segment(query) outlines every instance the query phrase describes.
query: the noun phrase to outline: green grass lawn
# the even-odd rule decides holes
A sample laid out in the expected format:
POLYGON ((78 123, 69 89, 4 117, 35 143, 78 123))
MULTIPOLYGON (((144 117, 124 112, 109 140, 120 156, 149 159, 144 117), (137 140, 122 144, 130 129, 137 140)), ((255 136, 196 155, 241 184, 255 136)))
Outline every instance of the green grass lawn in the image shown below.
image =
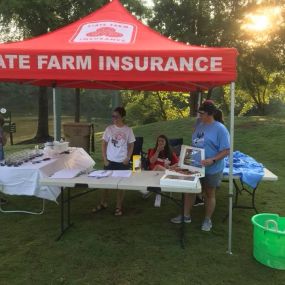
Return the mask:
MULTIPOLYGON (((154 199, 143 200, 137 192, 125 192, 125 215, 119 218, 112 215, 115 201, 114 192, 110 200, 110 207, 104 212, 95 215, 91 213, 91 208, 99 202, 100 192, 95 191, 72 202, 72 219, 75 224, 59 242, 54 241, 59 232, 59 206, 52 202, 47 202, 46 210, 43 216, 37 216, 14 214, 0 214, 0 258, 0 284, 112 284, 117 285, 140 284, 205 284, 209 285, 232 284, 285 284, 285 271, 274 270, 264 266, 255 261, 252 255, 252 231, 251 218, 254 214, 253 210, 235 209, 233 213, 233 255, 227 255, 228 224, 221 221, 228 211, 227 184, 223 184, 217 195, 217 206, 214 217, 214 227, 211 233, 201 232, 200 227, 203 216, 203 207, 195 208, 192 215, 193 222, 186 226, 186 248, 182 250, 179 244, 179 226, 170 224, 169 219, 178 213, 176 206, 170 202, 163 200, 161 208, 153 208, 154 199)), ((260 212, 271 212, 285 216, 285 153, 284 149, 285 135, 285 117, 254 117, 236 119, 235 148, 256 158, 279 177, 279 181, 260 184, 256 197, 256 205, 260 212)), ((134 128, 135 135, 144 137, 145 141, 144 146, 145 150, 154 145, 156 135, 163 133, 170 137, 183 137, 186 144, 190 143, 193 124, 194 120, 186 119, 174 121, 156 123, 134 128)), ((7 208, 23 208, 34 209, 40 207, 40 199, 29 197, 21 197, 9 196, 7 208)), ((101 134, 97 132, 96 137, 96 152, 94 156, 97 165, 101 166, 100 143, 101 134)), ((7 153, 27 146, 21 146, 6 147, 7 153)), ((245 193, 241 198, 241 202, 249 203, 250 199, 245 193)), ((33 135, 27 127, 23 140, 33 135)), ((23 124, 29 125, 28 120, 24 119, 23 124)))

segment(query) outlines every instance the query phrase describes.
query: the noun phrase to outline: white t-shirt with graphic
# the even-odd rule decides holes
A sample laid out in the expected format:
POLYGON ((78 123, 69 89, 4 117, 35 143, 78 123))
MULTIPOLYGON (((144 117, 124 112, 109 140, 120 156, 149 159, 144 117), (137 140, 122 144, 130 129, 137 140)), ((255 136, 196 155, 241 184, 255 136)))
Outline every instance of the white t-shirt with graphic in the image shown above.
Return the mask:
POLYGON ((132 128, 129 127, 125 125, 122 127, 118 127, 115 125, 111 125, 106 128, 106 129, 103 135, 103 140, 108 143, 107 144, 107 159, 110 161, 118 162, 122 162, 126 159, 128 150, 128 145, 129 143, 133 143, 135 141, 135 137, 132 128))

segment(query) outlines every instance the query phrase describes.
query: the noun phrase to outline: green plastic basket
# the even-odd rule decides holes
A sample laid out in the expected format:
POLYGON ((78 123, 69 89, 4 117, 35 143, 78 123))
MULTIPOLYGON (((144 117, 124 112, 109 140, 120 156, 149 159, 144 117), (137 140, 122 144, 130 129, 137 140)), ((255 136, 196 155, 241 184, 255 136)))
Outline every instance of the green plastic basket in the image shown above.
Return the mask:
POLYGON ((263 213, 255 215, 251 218, 254 228, 254 237, 253 254, 256 260, 265 265, 273 268, 278 269, 285 270, 285 217, 280 217, 277 214, 263 213))

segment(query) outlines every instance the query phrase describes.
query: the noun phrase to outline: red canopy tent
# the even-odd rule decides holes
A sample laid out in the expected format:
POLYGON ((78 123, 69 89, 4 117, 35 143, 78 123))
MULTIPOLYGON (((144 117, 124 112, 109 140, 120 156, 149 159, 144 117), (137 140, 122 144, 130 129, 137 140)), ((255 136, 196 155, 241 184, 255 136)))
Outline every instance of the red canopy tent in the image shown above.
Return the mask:
POLYGON ((67 26, 53 32, 28 40, 0 45, 0 80, 37 85, 64 87, 107 89, 166 90, 181 91, 204 90, 236 80, 236 64, 237 50, 232 48, 216 48, 193 46, 171 40, 150 29, 135 18, 117 1, 112 1, 97 11, 67 26))
MULTIPOLYGON (((0 81, 46 86, 52 86, 54 91, 54 102, 56 102, 55 87, 78 88, 152 90, 183 91, 206 90, 213 87, 231 83, 231 160, 232 162, 233 140, 234 88, 234 84, 237 74, 236 67, 237 51, 233 48, 217 48, 193 46, 171 40, 150 29, 139 21, 124 8, 118 0, 114 0, 100 9, 84 18, 58 30, 32 39, 14 43, 0 44, 0 81)), ((232 174, 230 174, 229 237, 229 252, 231 252, 231 242, 232 198, 233 187, 232 174)), ((57 123, 57 117, 55 112, 55 126, 57 123)))

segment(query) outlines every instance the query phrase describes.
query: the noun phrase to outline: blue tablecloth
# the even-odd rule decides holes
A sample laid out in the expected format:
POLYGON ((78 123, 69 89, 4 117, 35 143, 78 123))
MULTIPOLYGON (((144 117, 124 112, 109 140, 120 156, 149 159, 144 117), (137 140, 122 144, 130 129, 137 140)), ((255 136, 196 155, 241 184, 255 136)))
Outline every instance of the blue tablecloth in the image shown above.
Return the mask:
MULTIPOLYGON (((263 171, 264 166, 251 157, 239 151, 235 151, 233 154, 233 174, 236 175, 240 176, 242 182, 248 185, 253 188, 256 188, 258 184, 264 175, 264 169, 263 171)), ((229 175, 229 158, 227 157, 226 156, 225 161, 224 175, 229 175)))

